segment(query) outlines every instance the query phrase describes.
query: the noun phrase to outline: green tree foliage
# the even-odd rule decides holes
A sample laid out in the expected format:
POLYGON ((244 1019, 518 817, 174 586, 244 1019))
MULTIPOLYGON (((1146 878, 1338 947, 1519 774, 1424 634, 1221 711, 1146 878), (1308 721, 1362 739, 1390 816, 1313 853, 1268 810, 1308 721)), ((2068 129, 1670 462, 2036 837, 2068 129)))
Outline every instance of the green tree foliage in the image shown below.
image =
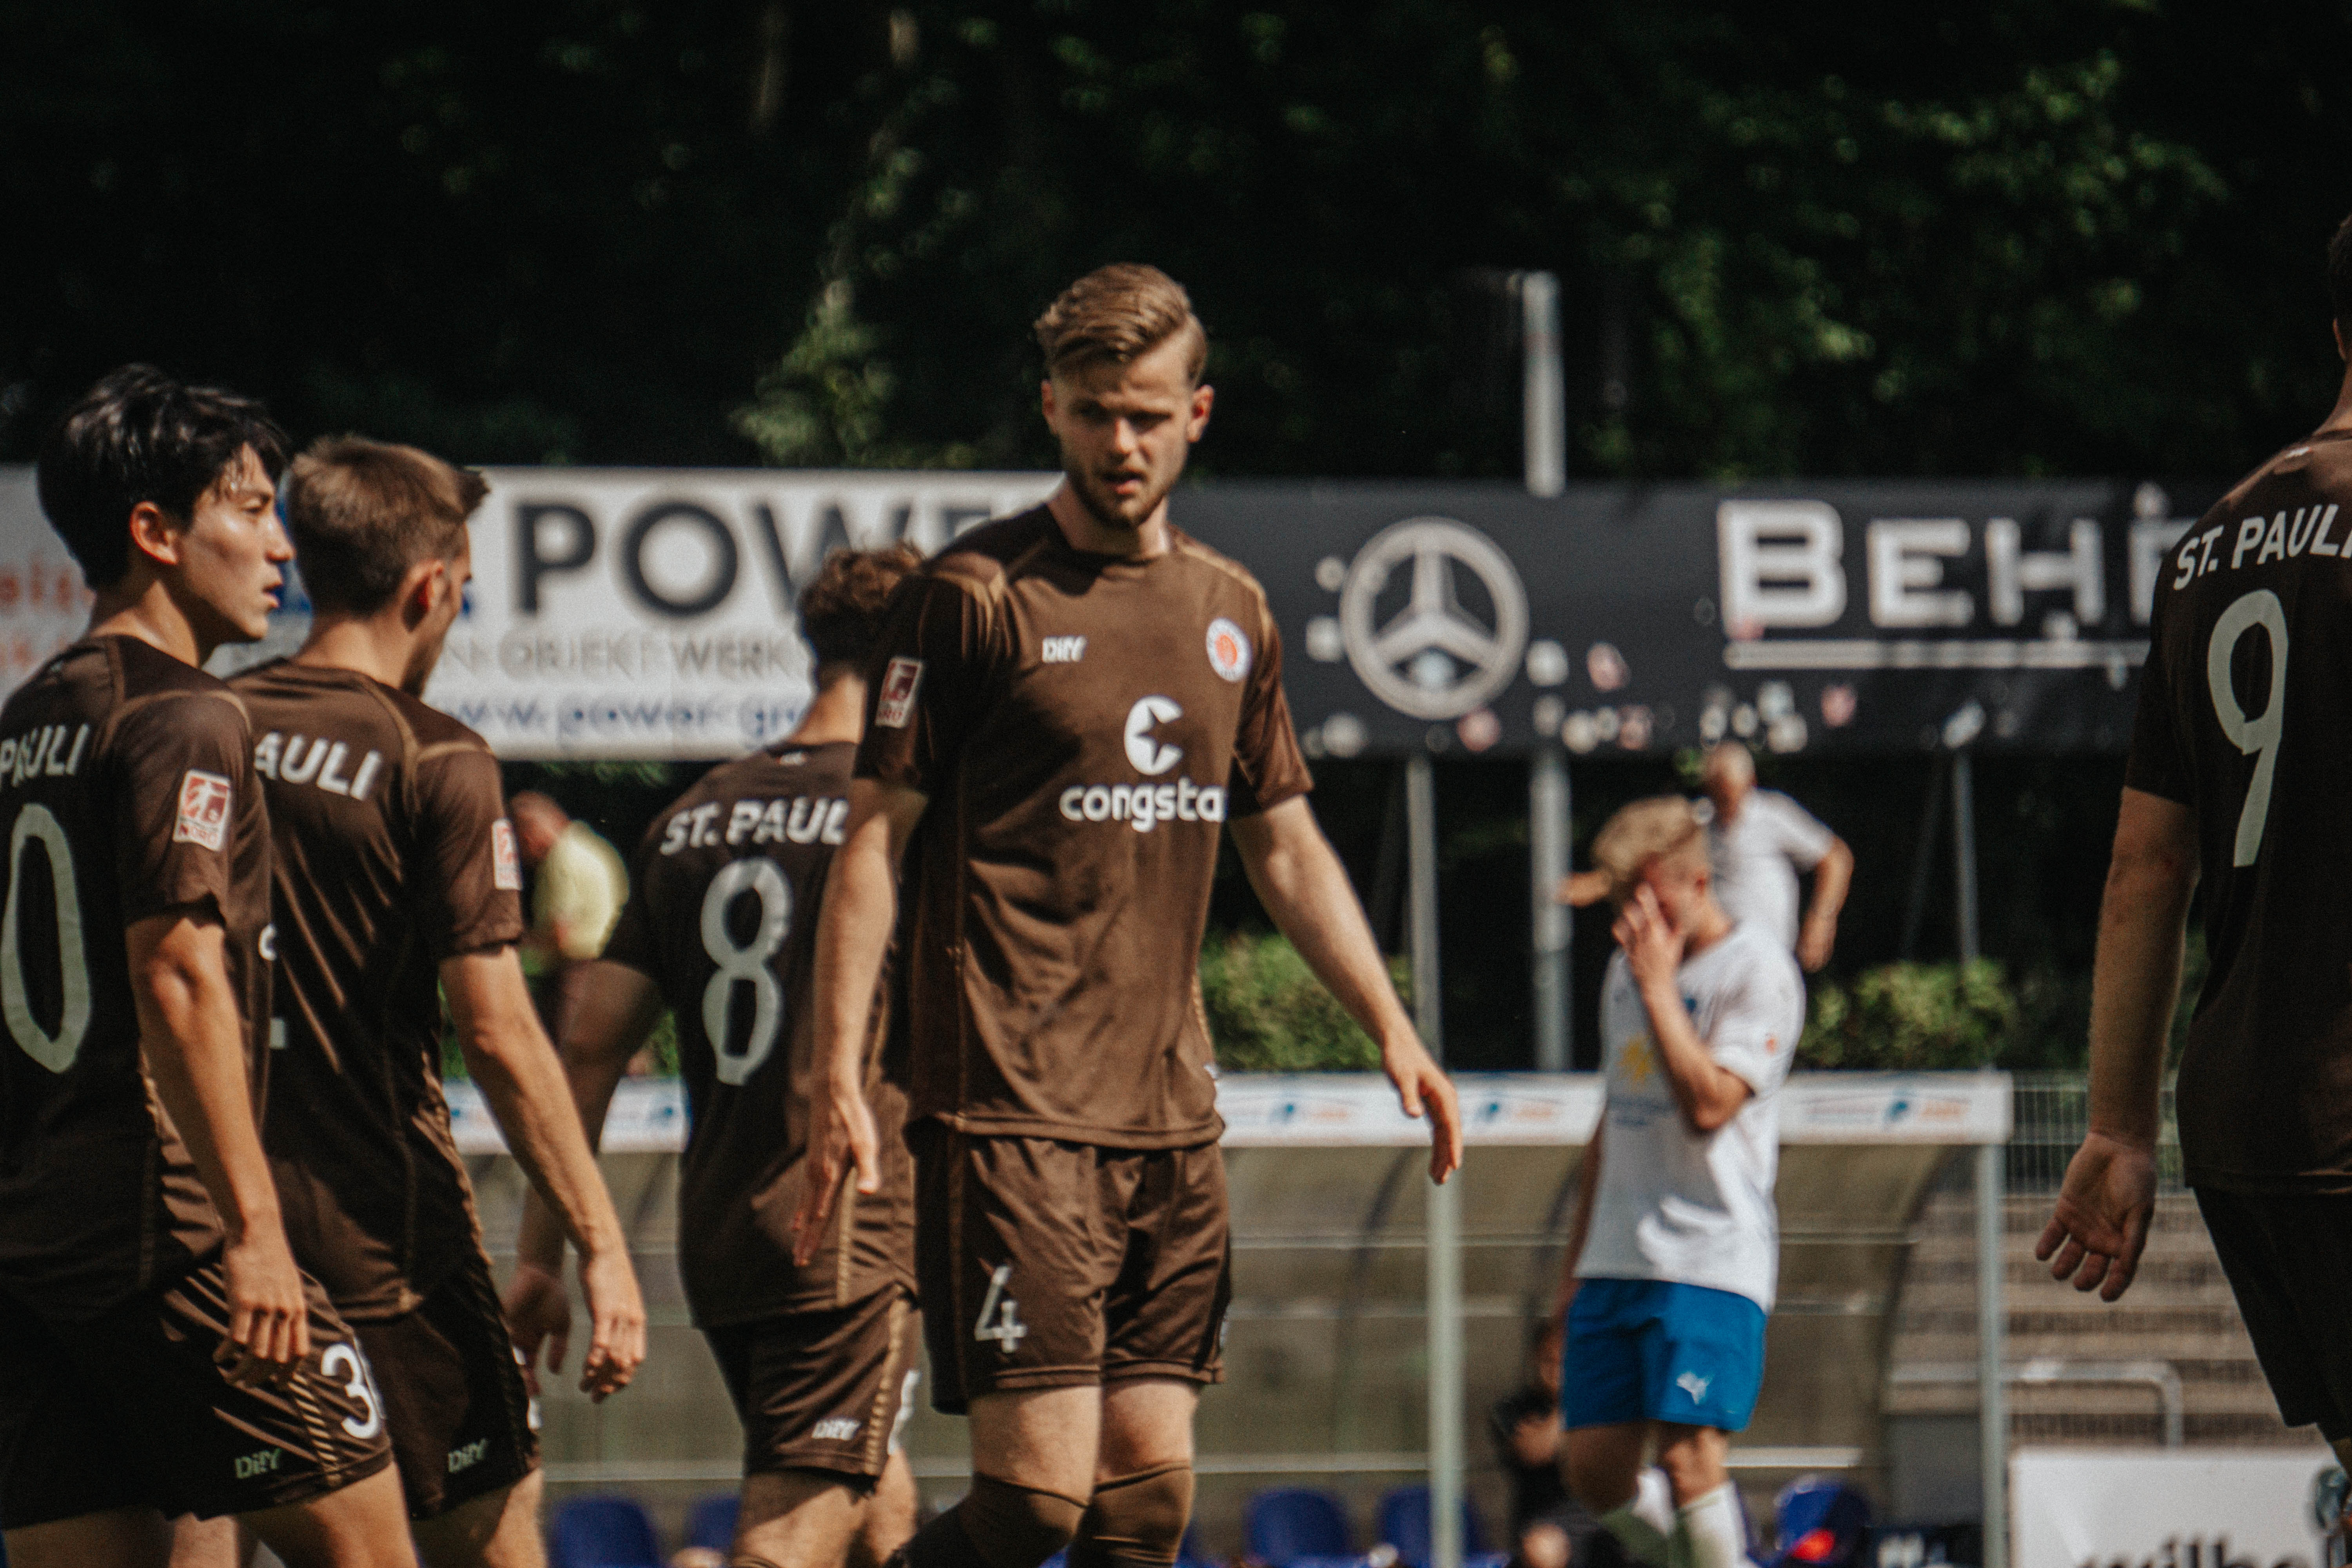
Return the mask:
MULTIPOLYGON (((1376 1045, 1352 1021, 1286 940, 1271 933, 1238 933, 1211 941, 1203 950, 1199 974, 1203 1005, 1220 1067, 1229 1071, 1377 1070, 1381 1061, 1376 1045)), ((1407 987, 1401 962, 1395 977, 1402 995, 1407 987)))
POLYGON ((1032 464, 1048 460, 1025 325, 1064 281, 1104 259, 1149 258, 1186 279, 1216 334, 1220 419, 1202 461, 1223 473, 1509 474, 1517 465, 1516 373, 1494 268, 1560 272, 1578 472, 1596 476, 2236 471, 2308 424, 2334 390, 2319 249, 2341 210, 2352 101, 2336 82, 2352 18, 2308 0, 2254 9, 2142 0, 1894 9, 1858 27, 1841 12, 1657 3, 972 0, 740 0, 709 7, 572 0, 529 7, 258 0, 173 6, 0 1, 0 190, 13 219, 0 277, 0 456, 23 458, 51 411, 109 364, 143 356, 266 394, 300 434, 355 426, 486 461, 1032 464))

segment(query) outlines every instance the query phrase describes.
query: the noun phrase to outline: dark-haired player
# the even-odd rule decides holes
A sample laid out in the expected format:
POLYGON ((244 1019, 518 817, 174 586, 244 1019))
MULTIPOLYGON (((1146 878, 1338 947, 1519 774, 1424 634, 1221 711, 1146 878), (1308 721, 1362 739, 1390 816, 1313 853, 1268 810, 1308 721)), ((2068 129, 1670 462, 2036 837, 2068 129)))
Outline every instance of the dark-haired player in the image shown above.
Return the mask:
POLYGON ((294 461, 286 480, 286 514, 316 617, 302 649, 232 681, 249 715, 275 847, 278 1045, 265 1134, 297 1251, 356 1331, 373 1366, 418 1547, 433 1568, 528 1568, 545 1560, 538 1526, 541 1485, 530 1397, 504 1321, 439 1081, 444 996, 472 1077, 535 1187, 550 1194, 583 1250, 582 1271, 595 1323, 582 1386, 600 1397, 627 1384, 644 1352, 644 1310, 621 1228, 525 984, 514 946, 521 935, 520 872, 496 760, 478 734, 420 700, 470 577, 469 518, 487 490, 483 479, 415 448, 347 437, 320 441, 294 461))
MULTIPOLYGON (((2343 1460, 2352 1465, 2352 904, 2344 894, 2352 866, 2342 802, 2352 750, 2352 370, 2316 432, 2281 451, 2237 485, 2176 545, 2161 574, 2097 943, 2090 1046, 2090 1124, 2037 1250, 2056 1276, 2115 1301, 2133 1282, 2156 1202, 2159 1092, 2180 975, 2187 910, 2200 882, 2210 968, 2194 1013, 2175 1091, 2182 1163, 2285 1423, 2317 1426, 2343 1460)), ((2328 271, 2339 357, 2352 345, 2352 219, 2330 244, 2328 271)))
MULTIPOLYGON (((801 625, 815 654, 815 699, 796 730, 777 746, 715 769, 656 820, 637 855, 632 895, 566 1026, 565 1058, 586 1124, 600 1129, 615 1087, 665 1000, 674 1014, 692 1116, 680 1178, 680 1268, 689 1306, 717 1358, 746 1433, 743 1491, 732 1561, 739 1564, 879 1563, 913 1532, 912 1476, 894 1440, 916 1371, 919 1326, 911 1294, 910 1173, 897 1152, 880 1192, 847 1206, 803 1266, 793 1265, 792 1226, 807 1173, 811 1119, 828 1110, 809 1005, 815 911, 845 823, 850 776, 866 701, 863 673, 891 595, 921 558, 904 547, 833 553, 799 599, 801 625)), ((560 1277, 562 1237, 541 1203, 528 1207, 509 1309, 527 1354, 547 1335, 559 1367, 569 1318, 560 1277)), ((877 1052, 866 1060, 866 1081, 896 1140, 904 1092, 883 1079, 877 1052)))
MULTIPOLYGON (((1080 279, 1040 319, 1045 419, 1061 445, 1066 480, 1044 506, 963 535, 899 595, 881 649, 847 829, 819 922, 818 1044, 860 1192, 881 1181, 880 1144, 862 1092, 864 1032, 897 914, 898 865, 910 837, 920 847, 907 953, 919 1279, 938 1406, 971 1416, 972 1489, 905 1548, 914 1568, 1032 1568, 1069 1542, 1076 1568, 1172 1563, 1192 1507, 1192 1415, 1200 1385, 1218 1379, 1229 1274, 1228 1220, 1211 1057, 1195 978, 1219 837, 1227 830, 1263 902, 1304 958, 1376 1040, 1408 1113, 1433 1115, 1433 1177, 1443 1179, 1460 1160, 1454 1095, 1405 1016, 1347 879, 1304 798, 1309 785, 1283 695, 1276 625, 1255 579, 1171 526, 1165 499, 1210 416, 1206 336, 1181 288, 1154 268, 1117 265, 1080 279)), ((813 1184, 803 1247, 837 1183, 813 1184)))
POLYGON ((245 713, 233 693, 197 667, 217 646, 262 637, 289 551, 273 509, 284 441, 256 403, 132 366, 101 380, 44 441, 37 474, 42 507, 97 595, 89 635, 46 663, 0 710, 0 831, 9 846, 0 939, 0 1497, 11 1564, 163 1563, 172 1549, 166 1515, 238 1516, 290 1564, 396 1564, 412 1560, 378 1394, 358 1342, 291 1257, 257 1124, 267 1082, 270 845, 245 713))

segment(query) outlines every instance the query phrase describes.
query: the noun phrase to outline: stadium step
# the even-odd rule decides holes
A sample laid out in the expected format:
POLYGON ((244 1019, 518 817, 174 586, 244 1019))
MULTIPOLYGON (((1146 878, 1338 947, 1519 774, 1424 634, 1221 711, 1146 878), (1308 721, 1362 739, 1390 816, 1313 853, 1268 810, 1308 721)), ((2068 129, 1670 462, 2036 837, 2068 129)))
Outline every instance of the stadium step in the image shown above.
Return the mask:
MULTIPOLYGON (((2003 1272, 2009 1363, 2043 1359, 2064 1363, 2162 1362, 2178 1378, 2183 1404, 2183 1436, 2188 1443, 2296 1444, 2312 1440, 2282 1424, 2192 1196, 2170 1193, 2160 1197, 2140 1271, 2125 1300, 2112 1305, 2053 1279, 2032 1253, 2050 1213, 2049 1195, 2011 1195, 2005 1205, 2003 1272)), ((1973 1197, 1963 1185, 1933 1193, 1920 1213, 1895 1312, 1884 1413, 1890 1417, 1974 1415, 1978 1399, 1973 1383, 1906 1382, 1904 1369, 1973 1367, 1977 1352, 1976 1218, 1973 1197)), ((2013 1439, 2032 1443, 2152 1442, 2161 1436, 2160 1402, 2153 1384, 2062 1382, 2011 1385, 2009 1398, 2013 1439)))

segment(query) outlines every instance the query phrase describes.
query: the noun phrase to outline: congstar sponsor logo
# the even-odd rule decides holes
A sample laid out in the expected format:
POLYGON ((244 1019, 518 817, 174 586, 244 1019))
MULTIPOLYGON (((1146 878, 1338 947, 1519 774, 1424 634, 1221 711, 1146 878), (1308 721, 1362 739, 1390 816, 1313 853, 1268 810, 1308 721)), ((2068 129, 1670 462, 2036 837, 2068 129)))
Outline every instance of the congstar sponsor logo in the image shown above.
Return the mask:
MULTIPOLYGON (((1062 792, 1058 802, 1061 814, 1071 822, 1120 822, 1143 834, 1167 821, 1222 823, 1226 817, 1227 795, 1223 785, 1202 785, 1186 777, 1167 783, 1073 785, 1062 792)), ((1122 734, 1128 762, 1147 777, 1167 773, 1183 760, 1184 748, 1160 736, 1159 727, 1182 718, 1182 708, 1170 697, 1152 695, 1139 699, 1130 709, 1122 734)))

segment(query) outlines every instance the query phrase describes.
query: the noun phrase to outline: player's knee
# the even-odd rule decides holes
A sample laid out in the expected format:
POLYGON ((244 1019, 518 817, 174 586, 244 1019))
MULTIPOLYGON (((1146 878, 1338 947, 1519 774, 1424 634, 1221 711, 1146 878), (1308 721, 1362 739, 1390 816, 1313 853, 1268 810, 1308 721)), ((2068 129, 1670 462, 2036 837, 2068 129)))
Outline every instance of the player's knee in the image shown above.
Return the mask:
POLYGON ((1180 1462, 1100 1482, 1070 1553, 1070 1568, 1160 1568, 1177 1562, 1194 1495, 1194 1474, 1190 1466, 1180 1462))
POLYGON ((1071 1543, 1086 1512, 1086 1505, 1056 1493, 1024 1487, 976 1474, 970 1491, 954 1510, 975 1552, 989 1568, 1034 1568, 1071 1543))

